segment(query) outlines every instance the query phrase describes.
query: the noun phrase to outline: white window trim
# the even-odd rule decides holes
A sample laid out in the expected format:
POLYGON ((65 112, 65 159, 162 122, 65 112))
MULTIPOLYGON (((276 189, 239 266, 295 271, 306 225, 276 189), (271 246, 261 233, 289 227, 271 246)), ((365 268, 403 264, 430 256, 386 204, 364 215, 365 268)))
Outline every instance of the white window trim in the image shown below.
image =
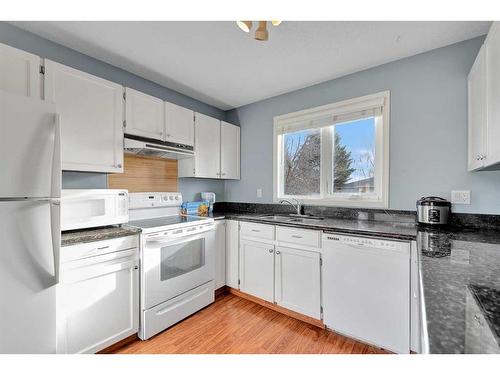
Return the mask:
MULTIPOLYGON (((390 92, 388 90, 360 97, 353 98, 330 104, 316 107, 282 115, 274 117, 273 126, 273 202, 277 203, 282 199, 295 198, 308 205, 321 205, 345 207, 380 208, 389 208, 389 165, 390 157, 389 153, 390 127, 390 92), (377 149, 381 149, 383 154, 377 153, 375 158, 383 160, 375 163, 377 170, 375 175, 382 190, 380 196, 374 199, 372 195, 359 195, 338 193, 335 197, 324 198, 320 197, 316 198, 309 196, 278 196, 278 189, 282 191, 280 186, 282 182, 279 175, 279 167, 282 155, 281 146, 278 141, 280 138, 278 129, 284 123, 292 123, 304 119, 308 119, 328 115, 332 116, 356 110, 365 103, 370 103, 376 101, 382 101, 382 126, 376 126, 376 144, 382 143, 377 149)), ((328 151, 330 149, 331 137, 322 137, 322 153, 321 158, 322 170, 329 170, 323 167, 324 163, 330 163, 331 156, 328 151)), ((330 176, 321 176, 322 191, 328 191, 331 187, 327 186, 330 176)), ((329 131, 325 129, 321 131, 329 131)))

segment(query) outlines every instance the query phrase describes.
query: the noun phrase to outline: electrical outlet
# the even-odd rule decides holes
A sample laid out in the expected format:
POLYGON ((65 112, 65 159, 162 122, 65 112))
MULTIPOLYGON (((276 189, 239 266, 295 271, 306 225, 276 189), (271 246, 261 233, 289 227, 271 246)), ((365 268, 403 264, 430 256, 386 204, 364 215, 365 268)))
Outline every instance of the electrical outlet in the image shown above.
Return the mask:
POLYGON ((454 204, 470 204, 470 190, 465 190, 463 191, 452 191, 451 194, 451 203, 454 204))
POLYGON ((262 198, 262 196, 263 192, 261 188, 258 188, 257 191, 257 198, 262 198))

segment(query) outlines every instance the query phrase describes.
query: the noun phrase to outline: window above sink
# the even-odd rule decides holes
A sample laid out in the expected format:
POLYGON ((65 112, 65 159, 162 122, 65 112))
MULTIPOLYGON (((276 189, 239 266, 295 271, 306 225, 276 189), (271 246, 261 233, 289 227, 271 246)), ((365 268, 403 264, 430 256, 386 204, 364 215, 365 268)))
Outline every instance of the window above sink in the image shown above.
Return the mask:
POLYGON ((389 154, 389 111, 390 93, 387 91, 280 116, 274 118, 274 202, 288 198, 295 198, 306 204, 388 208, 389 154))

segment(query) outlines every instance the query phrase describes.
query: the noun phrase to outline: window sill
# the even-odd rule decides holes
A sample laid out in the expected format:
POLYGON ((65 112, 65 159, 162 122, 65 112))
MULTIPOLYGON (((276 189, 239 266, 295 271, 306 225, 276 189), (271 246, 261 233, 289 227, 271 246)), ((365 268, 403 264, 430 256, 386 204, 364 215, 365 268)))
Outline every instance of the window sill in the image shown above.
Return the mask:
POLYGON ((313 199, 307 199, 300 197, 284 197, 280 198, 276 198, 273 203, 279 203, 283 199, 287 199, 294 198, 299 200, 303 205, 320 206, 340 207, 361 208, 375 208, 388 209, 388 202, 378 200, 348 199, 313 199))

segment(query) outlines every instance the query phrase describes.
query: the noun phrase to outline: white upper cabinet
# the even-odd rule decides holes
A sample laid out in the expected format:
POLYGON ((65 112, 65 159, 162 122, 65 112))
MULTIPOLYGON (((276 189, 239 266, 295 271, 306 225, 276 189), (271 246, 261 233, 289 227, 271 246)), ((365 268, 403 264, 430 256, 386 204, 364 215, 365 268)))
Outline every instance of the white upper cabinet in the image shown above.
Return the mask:
POLYGON ((221 179, 240 179, 240 129, 236 126, 199 113, 195 113, 195 139, 194 143, 195 151, 195 157, 178 161, 178 171, 179 177, 191 177, 221 179))
POLYGON ((320 276, 320 253, 278 246, 275 252, 276 256, 275 285, 275 300, 278 305, 311 317, 317 319, 321 319, 320 276))
POLYGON ((195 113, 195 135, 194 139, 195 157, 184 159, 178 161, 178 177, 190 177, 211 178, 215 179, 220 178, 220 120, 199 113, 195 113))
POLYGON ((165 120, 165 141, 170 142, 177 143, 185 145, 194 146, 194 111, 188 109, 168 102, 164 102, 165 120))
POLYGON ((220 178, 220 121, 214 118, 202 114, 196 113, 195 144, 195 173, 196 177, 216 178, 220 178))
POLYGON ((240 128, 224 121, 221 121, 221 178, 226 179, 240 179, 240 128))
POLYGON ((122 86, 49 60, 45 60, 45 83, 44 87, 45 99, 54 102, 60 117, 61 125, 63 170, 85 171, 92 172, 123 172, 123 118, 124 106, 122 86))
POLYGON ((39 99, 41 98, 40 57, 18 49, 0 43, 0 90, 6 91, 12 93, 39 99))
POLYGON ((500 22, 494 22, 469 74, 468 81, 468 167, 469 171, 484 169, 500 169, 500 163, 500 40, 500 22))
POLYGON ((160 99, 126 87, 125 91, 126 97, 126 122, 125 133, 138 136, 160 140, 164 140, 164 102, 160 99))
POLYGON ((483 167, 486 154, 487 111, 486 92, 486 46, 483 45, 469 74, 468 79, 468 145, 469 149, 468 156, 468 170, 474 170, 483 167))
POLYGON ((494 22, 492 25, 485 42, 486 50, 486 60, 487 104, 487 129, 486 156, 485 165, 489 166, 500 162, 500 22, 494 22))
POLYGON ((244 240, 240 240, 240 269, 239 273, 240 277, 240 290, 244 292, 270 302, 274 302, 274 246, 268 244, 244 240))

